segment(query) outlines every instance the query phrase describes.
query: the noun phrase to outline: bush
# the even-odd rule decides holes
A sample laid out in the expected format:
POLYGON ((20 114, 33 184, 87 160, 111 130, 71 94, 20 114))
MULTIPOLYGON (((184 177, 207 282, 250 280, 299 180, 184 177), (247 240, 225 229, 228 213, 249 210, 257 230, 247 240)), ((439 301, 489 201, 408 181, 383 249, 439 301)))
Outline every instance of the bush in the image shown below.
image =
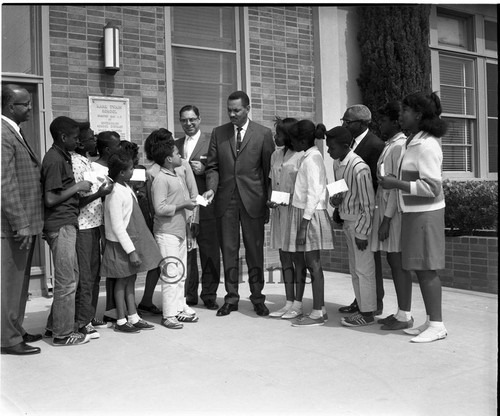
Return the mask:
POLYGON ((465 181, 465 182, 445 180, 443 184, 446 205, 445 212, 445 227, 449 228, 452 232, 456 230, 465 235, 471 235, 476 230, 497 230, 498 224, 498 183, 491 181, 465 181))

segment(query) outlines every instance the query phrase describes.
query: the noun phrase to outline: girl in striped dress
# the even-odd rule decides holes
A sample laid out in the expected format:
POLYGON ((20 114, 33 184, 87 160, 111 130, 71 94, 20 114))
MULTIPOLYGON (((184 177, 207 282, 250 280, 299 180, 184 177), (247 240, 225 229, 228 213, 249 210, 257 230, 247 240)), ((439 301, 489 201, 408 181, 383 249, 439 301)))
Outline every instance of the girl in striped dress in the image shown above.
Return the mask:
POLYGON ((324 139, 326 128, 320 123, 317 127, 311 120, 302 120, 292 126, 290 130, 292 146, 297 151, 304 151, 298 171, 295 183, 292 203, 289 214, 289 226, 286 231, 283 250, 295 252, 294 257, 296 276, 296 285, 295 300, 290 310, 283 318, 293 312, 297 318, 291 324, 297 327, 324 325, 326 312, 324 305, 324 276, 320 258, 320 250, 333 249, 333 237, 330 218, 327 209, 326 172, 322 155, 315 144, 315 139, 324 139), (302 315, 302 299, 305 287, 306 269, 310 271, 313 296, 313 309, 307 317, 302 315))

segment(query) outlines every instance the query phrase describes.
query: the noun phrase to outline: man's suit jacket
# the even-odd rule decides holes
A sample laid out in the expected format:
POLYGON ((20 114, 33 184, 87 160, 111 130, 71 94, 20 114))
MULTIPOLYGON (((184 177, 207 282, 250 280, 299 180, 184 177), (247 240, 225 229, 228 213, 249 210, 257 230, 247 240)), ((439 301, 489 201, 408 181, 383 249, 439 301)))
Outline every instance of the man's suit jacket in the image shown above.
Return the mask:
POLYGON ((250 217, 255 218, 265 216, 266 212, 267 190, 271 155, 275 148, 271 129, 249 120, 248 128, 243 138, 239 154, 236 151, 236 142, 234 125, 230 123, 217 127, 213 130, 208 151, 207 180, 207 188, 215 191, 215 212, 217 217, 221 217, 226 210, 231 199, 233 192, 238 191, 242 201, 250 217))
MULTIPOLYGON (((202 133, 187 162, 198 161, 207 166, 207 156, 210 140, 209 136, 202 133)), ((207 219, 215 219, 215 213, 213 203, 205 207, 200 206, 200 220, 207 219)), ((206 173, 199 175, 194 174, 199 194, 202 195, 207 191, 206 180, 206 173)), ((184 144, 185 144, 186 137, 175 140, 175 143, 182 157, 185 158, 184 144)))
POLYGON ((378 184, 377 177, 377 163, 380 156, 386 144, 377 136, 370 131, 369 131, 362 141, 358 144, 354 150, 355 153, 360 156, 369 167, 371 172, 373 187, 376 192, 378 184))
POLYGON ((43 206, 41 178, 41 163, 33 151, 16 132, 10 124, 2 120, 1 184, 1 237, 11 237, 18 230, 29 225, 33 235, 39 234, 43 227, 43 206))

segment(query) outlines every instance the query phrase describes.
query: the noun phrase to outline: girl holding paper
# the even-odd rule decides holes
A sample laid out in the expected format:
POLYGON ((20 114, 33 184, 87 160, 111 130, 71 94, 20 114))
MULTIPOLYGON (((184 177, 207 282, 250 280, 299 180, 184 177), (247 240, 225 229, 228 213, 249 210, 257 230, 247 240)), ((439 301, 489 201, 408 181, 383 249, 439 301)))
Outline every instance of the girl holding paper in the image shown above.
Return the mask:
MULTIPOLYGON (((291 253, 283 249, 284 230, 288 228, 288 220, 289 204, 293 195, 295 180, 300 162, 304 152, 296 152, 292 146, 288 129, 299 120, 292 118, 281 119, 277 118, 275 124, 276 133, 274 137, 277 148, 271 156, 271 167, 269 176, 271 184, 268 188, 270 193, 268 200, 267 205, 271 209, 270 216, 270 236, 271 248, 275 249, 279 249, 279 253, 285 289, 286 301, 285 305, 276 311, 270 313, 270 318, 283 318, 290 310, 295 300, 295 269, 291 253), (277 194, 282 197, 284 199, 278 199, 277 194), (284 201, 288 196, 289 202, 284 201)), ((289 318, 294 318, 293 312, 289 318)), ((288 319, 287 315, 284 319, 288 319)))
POLYGON ((324 325, 326 318, 326 311, 324 305, 324 276, 320 259, 320 250, 333 249, 333 237, 330 219, 327 210, 326 172, 322 156, 315 143, 315 139, 324 139, 326 130, 323 124, 316 126, 309 120, 302 120, 291 126, 290 131, 292 145, 295 150, 304 152, 297 173, 289 216, 289 225, 285 233, 283 250, 294 252, 295 274, 296 285, 295 300, 290 311, 294 311, 297 318, 292 322, 292 326, 300 327, 324 325), (302 316, 302 299, 305 287, 306 269, 310 271, 313 296, 313 309, 308 316, 302 316))
MULTIPOLYGON (((381 330, 397 330, 411 328, 414 320, 411 316, 411 300, 412 284, 410 272, 402 269, 401 256, 401 213, 397 206, 397 190, 378 187, 375 196, 375 208, 373 219, 370 247, 372 252, 383 251, 387 253, 387 260, 390 266, 398 302, 398 312, 378 321, 382 325, 381 330)), ((377 173, 380 178, 386 175, 397 176, 399 164, 404 148, 406 137, 401 131, 399 120, 402 105, 397 100, 388 103, 378 110, 381 137, 385 142, 385 147, 380 156, 377 165, 377 173)))

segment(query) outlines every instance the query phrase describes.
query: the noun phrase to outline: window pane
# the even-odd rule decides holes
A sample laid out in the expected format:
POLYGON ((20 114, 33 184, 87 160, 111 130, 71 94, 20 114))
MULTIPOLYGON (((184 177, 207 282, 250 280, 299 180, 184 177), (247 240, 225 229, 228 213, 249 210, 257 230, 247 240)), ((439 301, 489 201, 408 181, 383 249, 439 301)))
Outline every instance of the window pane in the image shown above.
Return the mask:
POLYGON ((471 120, 459 119, 444 118, 448 125, 447 133, 442 138, 443 162, 443 171, 451 171, 472 172, 472 124, 471 120))
POLYGON ((31 36, 31 29, 32 27, 30 14, 31 6, 22 6, 2 6, 2 72, 10 72, 30 74, 36 73, 33 64, 33 56, 31 36))
POLYGON ((488 106, 487 104, 488 117, 498 117, 498 65, 494 64, 487 63, 487 100, 488 106))
MULTIPOLYGON (((173 63, 174 108, 176 119, 178 110, 187 104, 193 104, 199 108, 203 122, 202 130, 209 134, 213 128, 228 121, 226 109, 226 101, 229 94, 237 89, 236 78, 236 54, 172 47, 173 63)), ((176 124, 176 138, 183 135, 182 129, 176 124)))
POLYGON ((471 30, 470 25, 470 19, 464 17, 445 14, 438 14, 438 21, 437 25, 438 33, 438 44, 443 45, 457 47, 471 50, 470 33, 471 30))
POLYGON ((489 50, 496 51, 497 51, 497 23, 492 21, 485 20, 484 25, 485 23, 485 48, 489 50))
POLYGON ((440 66, 441 100, 443 112, 461 115, 475 115, 475 103, 474 96, 475 92, 474 75, 474 61, 440 54, 439 60, 440 66))
POLYGON ((488 119, 488 143, 489 165, 489 173, 498 173, 498 119, 488 119))
POLYGON ((208 7, 192 6, 188 7, 174 6, 172 9, 172 43, 177 44, 233 50, 236 48, 235 31, 235 15, 234 8, 230 7, 208 7))

